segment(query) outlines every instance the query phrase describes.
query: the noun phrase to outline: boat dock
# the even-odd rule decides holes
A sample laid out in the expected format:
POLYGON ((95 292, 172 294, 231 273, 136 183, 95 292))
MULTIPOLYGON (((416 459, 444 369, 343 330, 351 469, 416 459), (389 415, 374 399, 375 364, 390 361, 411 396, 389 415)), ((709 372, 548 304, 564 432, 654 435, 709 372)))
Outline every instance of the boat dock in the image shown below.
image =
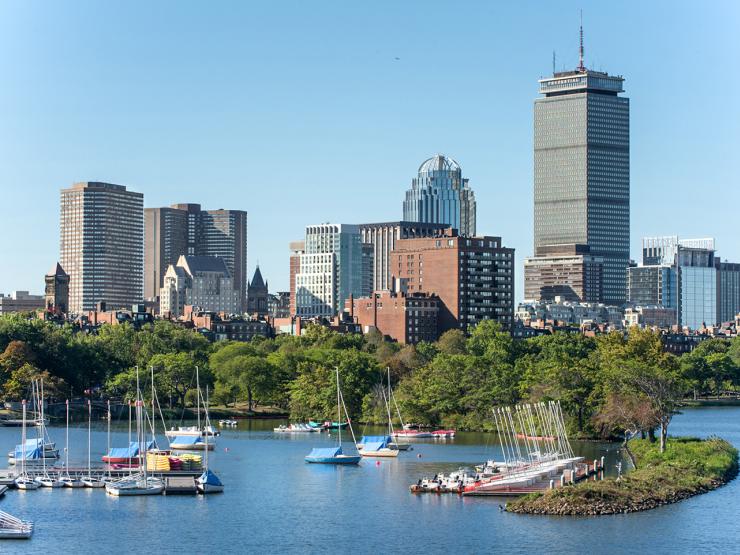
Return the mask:
MULTIPOLYGON (((47 476, 58 479, 68 475, 74 478, 81 478, 88 475, 87 468, 71 468, 67 469, 58 467, 50 468, 47 467, 46 472, 41 468, 27 468, 26 473, 32 480, 38 477, 47 476)), ((148 471, 149 475, 167 480, 169 478, 181 478, 188 479, 194 482, 194 479, 202 474, 202 469, 195 470, 161 471, 148 471)), ((108 477, 117 478, 122 478, 134 473, 138 473, 138 468, 128 469, 111 469, 98 467, 91 469, 90 476, 94 478, 103 479, 108 477)), ((20 474, 20 470, 10 468, 0 470, 0 486, 3 485, 13 487, 16 479, 20 474)))
POLYGON ((164 479, 165 486, 164 495, 193 495, 198 493, 195 477, 191 476, 186 476, 178 475, 176 476, 165 476, 164 479))

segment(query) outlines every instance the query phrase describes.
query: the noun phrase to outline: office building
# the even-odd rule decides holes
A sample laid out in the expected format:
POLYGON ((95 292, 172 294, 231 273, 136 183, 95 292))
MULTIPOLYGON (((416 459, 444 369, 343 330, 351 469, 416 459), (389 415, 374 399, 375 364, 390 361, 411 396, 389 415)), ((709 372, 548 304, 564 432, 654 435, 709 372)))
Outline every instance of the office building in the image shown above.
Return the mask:
POLYGON ((539 80, 541 98, 536 99, 534 105, 534 254, 539 257, 540 249, 549 245, 588 244, 592 256, 603 258, 602 302, 618 306, 626 302, 630 238, 630 180, 629 99, 618 95, 623 92, 623 77, 587 69, 583 63, 583 47, 581 42, 581 60, 577 70, 560 72, 539 80))
POLYGON ((740 312, 740 264, 736 263, 718 261, 718 314, 717 323, 732 322, 740 312))
POLYGON ((369 294, 367 289, 369 272, 368 267, 368 251, 362 245, 358 226, 345 224, 327 224, 306 226, 305 249, 299 260, 299 269, 295 275, 296 315, 303 317, 333 317, 344 309, 346 299, 351 295, 358 297, 369 294))
POLYGON ((291 296, 289 291, 280 291, 268 295, 267 304, 269 317, 282 319, 290 317, 290 304, 291 296))
POLYGON ((441 236, 449 226, 445 224, 403 221, 395 222, 360 224, 359 228, 362 242, 371 246, 372 264, 372 283, 369 290, 388 290, 392 289, 390 255, 394 248, 397 240, 403 239, 441 236))
POLYGON ((417 177, 413 179, 411 189, 407 190, 403 207, 403 219, 410 222, 437 223, 457 229, 462 236, 474 236, 476 232, 476 206, 475 195, 469 185, 468 179, 462 177, 462 170, 456 161, 441 154, 437 154, 423 162, 419 168, 417 177))
POLYGON ((69 288, 70 278, 58 262, 45 276, 45 307, 47 312, 59 315, 67 314, 69 303, 69 288))
POLYGON ((540 256, 526 258, 524 262, 525 292, 525 299, 534 300, 551 301, 559 297, 571 302, 582 302, 595 303, 602 299, 602 288, 603 258, 591 255, 589 245, 552 245, 539 248, 540 256))
POLYGON ((239 210, 202 210, 199 204, 184 203, 160 208, 146 208, 145 216, 145 298, 154 299, 163 285, 164 273, 170 265, 175 265, 181 255, 217 257, 224 261, 237 289, 245 296, 248 288, 247 257, 247 212, 239 210))
POLYGON ((414 344, 422 341, 433 342, 438 339, 438 326, 439 298, 434 295, 428 295, 424 293, 405 294, 386 290, 373 292, 370 296, 347 299, 345 308, 352 320, 362 326, 363 334, 375 328, 382 334, 401 344, 414 344))
POLYGON ((628 300, 630 304, 638 306, 658 306, 670 309, 676 310, 678 306, 678 292, 677 273, 672 265, 658 264, 648 266, 644 265, 629 267, 628 272, 628 300))
POLYGON ((392 253, 393 275, 397 283, 393 289, 411 295, 419 292, 438 296, 440 300, 438 320, 440 333, 450 329, 459 329, 467 333, 480 321, 493 319, 509 330, 513 322, 514 304, 514 249, 504 247, 500 237, 461 237, 455 229, 448 229, 442 237, 406 239, 398 240, 392 253))
POLYGON ((221 312, 229 314, 240 314, 242 304, 242 292, 236 287, 224 260, 216 257, 181 255, 176 265, 170 265, 165 274, 165 282, 160 291, 160 313, 164 316, 176 318, 184 315, 186 305, 205 312, 221 312))
POLYGON ((69 289, 69 312, 75 314, 94 309, 97 303, 104 301, 110 309, 129 308, 143 299, 143 194, 126 190, 125 186, 99 182, 81 182, 61 191, 60 244, 60 263, 70 278, 69 289))

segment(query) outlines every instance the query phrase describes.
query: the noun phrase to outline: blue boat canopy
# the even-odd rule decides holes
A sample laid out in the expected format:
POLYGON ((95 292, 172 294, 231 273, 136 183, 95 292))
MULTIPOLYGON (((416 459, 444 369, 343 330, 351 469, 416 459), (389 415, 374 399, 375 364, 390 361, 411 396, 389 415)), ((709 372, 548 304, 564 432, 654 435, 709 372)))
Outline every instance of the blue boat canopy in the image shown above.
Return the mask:
MULTIPOLYGON (((130 444, 128 447, 110 448, 107 457, 112 458, 128 458, 128 459, 136 457, 139 455, 139 442, 130 442, 130 444)), ((154 445, 154 441, 149 441, 146 445, 147 450, 151 449, 154 445)))
POLYGON ((332 458, 342 454, 341 447, 337 447, 327 448, 313 448, 307 457, 310 458, 332 458))
POLYGON ((14 452, 14 456, 16 461, 23 460, 37 460, 42 458, 42 447, 38 445, 26 445, 25 448, 21 445, 17 445, 14 452))
POLYGON ((359 444, 366 445, 372 443, 379 443, 377 442, 383 443, 383 446, 385 446, 393 440, 390 436, 363 436, 359 444))
POLYGON ((202 484, 206 484, 216 486, 223 486, 223 485, 219 478, 209 469, 202 474, 199 478, 199 482, 202 484))
POLYGON ((170 443, 171 445, 174 444, 195 445, 203 442, 200 436, 176 436, 170 443))

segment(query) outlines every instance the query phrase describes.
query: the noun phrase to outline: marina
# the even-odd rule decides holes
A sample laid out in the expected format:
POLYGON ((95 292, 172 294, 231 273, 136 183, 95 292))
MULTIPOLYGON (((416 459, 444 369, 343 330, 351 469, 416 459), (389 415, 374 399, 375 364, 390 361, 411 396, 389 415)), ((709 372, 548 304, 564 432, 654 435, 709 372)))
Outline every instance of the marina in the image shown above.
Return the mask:
MULTIPOLYGON (((220 531, 211 535, 211 549, 224 553, 261 552, 301 553, 341 541, 363 541, 367 551, 383 552, 386 540, 369 536, 361 531, 381 527, 390 535, 402 538, 405 553, 433 553, 442 549, 473 553, 495 544, 497 549, 552 552, 552 535, 558 538, 558 551, 583 552, 583 542, 600 542, 614 552, 624 536, 631 536, 630 548, 648 551, 656 540, 667 550, 679 551, 690 541, 702 541, 708 551, 721 553, 728 537, 740 535, 740 511, 735 500, 740 493, 738 480, 709 494, 650 512, 600 519, 541 519, 501 513, 498 507, 511 499, 504 496, 412 495, 407 487, 421 476, 453 473, 463 467, 474 473, 474 466, 504 459, 501 446, 492 434, 458 432, 453 441, 417 440, 411 453, 392 459, 367 459, 354 466, 305 465, 302 458, 314 447, 333 447, 337 437, 320 434, 275 435, 272 429, 285 421, 240 421, 238 427, 221 432, 218 449, 209 452, 209 460, 228 487, 221 495, 203 496, 190 493, 134 499, 117 498, 89 488, 22 491, 10 489, 0 503, 0 509, 20 519, 34 521, 31 551, 27 543, 4 542, 0 548, 5 553, 27 552, 51 550, 58 545, 79 545, 78 553, 99 553, 95 538, 104 537, 113 542, 142 542, 151 550, 171 550, 171 537, 176 534, 183 546, 194 544, 204 528, 220 531), (291 522, 299 540, 274 533, 277 522, 291 522), (341 506, 343 532, 327 524, 327 516, 341 506), (645 528, 645 535, 631 535, 635 527, 645 528), (710 518, 721 507, 724 515, 721 519, 710 518), (456 529, 455 539, 451 541, 448 530, 456 529)), ((734 422, 740 420, 740 408, 700 410, 688 409, 676 417, 675 434, 701 434, 703 430, 714 430, 740 444, 734 422)), ((572 441, 573 451, 590 464, 604 456, 605 471, 613 476, 620 461, 627 470, 627 460, 619 455, 617 444, 572 441)), ((70 425, 70 474, 86 471, 87 421, 70 425)), ((91 437, 94 475, 109 472, 98 461, 107 448, 107 422, 93 422, 91 437)), ((125 419, 112 424, 111 443, 119 446, 128 440, 128 425, 125 419)), ((0 428, 0 445, 7 449, 18 442, 19 428, 0 428)), ((65 427, 50 426, 51 441, 64 445, 65 427)), ((368 428, 366 434, 384 435, 384 427, 368 428)), ((126 477, 128 469, 110 470, 114 477, 126 477)), ((165 480, 183 475, 175 473, 156 473, 165 480)), ((10 468, 0 472, 6 480, 15 469, 10 468)), ((194 471, 185 478, 196 479, 194 471)))

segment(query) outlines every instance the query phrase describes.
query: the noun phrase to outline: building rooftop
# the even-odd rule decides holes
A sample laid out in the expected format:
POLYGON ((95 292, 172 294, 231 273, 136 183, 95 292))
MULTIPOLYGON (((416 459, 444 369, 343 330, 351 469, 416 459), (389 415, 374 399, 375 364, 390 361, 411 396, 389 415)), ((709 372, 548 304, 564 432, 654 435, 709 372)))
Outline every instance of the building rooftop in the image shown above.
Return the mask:
POLYGON ((426 173, 430 173, 434 171, 447 171, 460 172, 461 168, 457 161, 442 154, 436 154, 436 155, 424 161, 420 166, 418 172, 419 174, 426 173))
POLYGON ((223 259, 218 257, 182 255, 178 261, 177 266, 185 267, 190 274, 193 275, 199 272, 220 272, 229 277, 229 271, 223 259))

